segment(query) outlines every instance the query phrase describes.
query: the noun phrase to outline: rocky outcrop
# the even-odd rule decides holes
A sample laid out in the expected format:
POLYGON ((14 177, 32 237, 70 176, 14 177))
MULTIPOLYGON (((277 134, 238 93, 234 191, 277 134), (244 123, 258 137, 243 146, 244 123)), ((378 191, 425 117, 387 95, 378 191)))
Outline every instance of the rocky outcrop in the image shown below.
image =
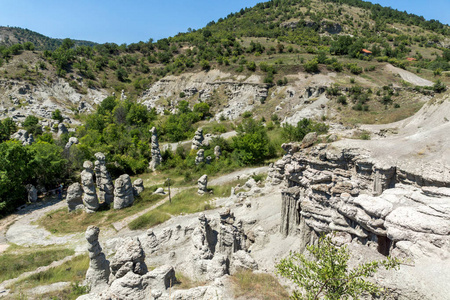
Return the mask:
POLYGON ((75 137, 70 137, 68 141, 65 146, 66 151, 67 150, 71 148, 74 144, 78 144, 79 142, 79 140, 75 137))
POLYGON ((194 251, 193 255, 201 259, 211 259, 215 251, 215 239, 213 231, 210 226, 210 222, 202 212, 198 218, 199 222, 198 226, 195 228, 192 234, 192 243, 194 247, 194 251))
POLYGON ((110 266, 109 262, 106 258, 98 241, 99 232, 100 232, 99 228, 94 226, 89 226, 86 231, 85 236, 88 243, 88 249, 90 261, 89 268, 87 271, 85 281, 91 292, 101 292, 107 288, 108 288, 108 284, 110 275, 110 266))
POLYGON ((144 190, 143 180, 140 177, 133 182, 133 192, 134 196, 137 196, 141 194, 144 190))
POLYGON ((230 258, 232 254, 240 250, 245 250, 245 236, 243 232, 242 223, 241 221, 236 222, 235 226, 235 218, 233 214, 229 208, 225 208, 219 213, 220 217, 220 229, 218 239, 217 251, 222 254, 230 258))
POLYGON ((203 195, 208 192, 207 185, 208 180, 208 176, 206 174, 202 176, 198 179, 198 193, 199 195, 203 195))
POLYGON ((450 182, 435 182, 429 181, 417 174, 409 174, 399 167, 370 159, 370 153, 359 149, 341 148, 321 144, 317 146, 294 153, 289 159, 282 160, 285 180, 288 187, 282 191, 282 219, 280 231, 285 235, 300 234, 305 246, 322 233, 337 231, 347 235, 349 240, 356 239, 367 245, 373 245, 382 255, 393 254, 400 256, 418 257, 425 254, 446 257, 450 251, 450 219, 446 216, 450 210, 450 203, 446 200, 450 195, 450 182))
POLYGON ((34 134, 29 134, 28 131, 24 130, 25 129, 20 129, 15 133, 11 135, 11 138, 17 140, 21 142, 24 146, 33 144, 35 141, 33 135, 34 134))
POLYGON ((57 135, 60 136, 63 134, 67 134, 69 132, 67 128, 64 123, 60 123, 59 122, 58 127, 57 135))
POLYGON ((145 254, 138 238, 127 238, 122 245, 116 249, 117 251, 114 257, 111 261, 111 270, 115 280, 124 276, 129 272, 131 272, 140 275, 145 275, 148 271, 147 267, 145 263, 145 254))
POLYGON ((197 154, 195 160, 195 164, 197 165, 205 162, 204 151, 204 149, 199 149, 197 152, 197 154))
POLYGON ((109 205, 109 204, 113 202, 114 198, 114 188, 112 180, 110 175, 106 167, 105 156, 103 153, 99 152, 95 154, 96 158, 94 172, 95 170, 97 189, 98 187, 98 195, 99 201, 103 202, 109 205))
POLYGON ((149 164, 149 168, 154 171, 158 165, 160 165, 162 161, 162 157, 160 151, 157 133, 155 126, 150 131, 152 135, 151 140, 151 160, 149 164))
POLYGON ((133 189, 131 181, 130 176, 126 174, 125 174, 117 178, 115 182, 114 195, 114 209, 122 209, 128 207, 132 205, 134 201, 134 196, 133 189))
POLYGON ((203 144, 204 138, 203 134, 203 130, 202 128, 198 128, 195 133, 194 137, 193 137, 191 149, 194 150, 196 150, 200 148, 203 144))
POLYGON ((72 183, 67 190, 66 203, 67 201, 68 211, 71 212, 78 209, 82 209, 84 208, 83 199, 83 190, 80 184, 78 183, 72 183))
POLYGON ((83 189, 84 193, 83 198, 83 202, 87 213, 92 213, 98 210, 99 206, 99 203, 94 182, 94 178, 93 165, 91 161, 86 161, 82 164, 84 169, 81 173, 81 185, 83 189))

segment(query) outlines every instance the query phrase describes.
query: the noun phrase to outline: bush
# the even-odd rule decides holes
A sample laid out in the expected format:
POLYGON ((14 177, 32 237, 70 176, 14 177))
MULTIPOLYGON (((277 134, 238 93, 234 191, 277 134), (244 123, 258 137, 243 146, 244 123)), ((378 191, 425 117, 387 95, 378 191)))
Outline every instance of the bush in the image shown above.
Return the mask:
POLYGON ((310 73, 314 73, 319 71, 318 65, 318 61, 317 58, 315 58, 309 61, 304 64, 305 71, 310 73))

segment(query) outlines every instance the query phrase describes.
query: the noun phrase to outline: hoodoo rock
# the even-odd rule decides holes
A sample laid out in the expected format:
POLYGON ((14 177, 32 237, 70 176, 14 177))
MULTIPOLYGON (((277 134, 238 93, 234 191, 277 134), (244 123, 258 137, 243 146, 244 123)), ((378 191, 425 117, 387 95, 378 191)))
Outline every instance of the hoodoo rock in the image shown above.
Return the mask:
POLYGON ((204 138, 203 133, 203 129, 199 127, 195 133, 194 137, 192 141, 192 144, 191 149, 196 150, 200 148, 203 144, 204 138))
POLYGON ((220 146, 216 145, 218 146, 215 146, 214 151, 215 159, 219 159, 222 154, 222 152, 220 146))
POLYGON ((217 251, 222 254, 230 258, 232 254, 240 250, 245 250, 245 238, 242 227, 242 222, 240 221, 236 222, 237 224, 235 225, 235 218, 233 214, 229 208, 225 208, 219 213, 220 217, 220 229, 218 237, 218 244, 217 251))
POLYGON ((93 165, 91 161, 86 161, 82 164, 84 169, 81 173, 81 185, 83 189, 84 193, 83 198, 83 202, 87 213, 92 213, 98 210, 99 206, 99 203, 94 182, 94 178, 93 165))
POLYGON ((133 182, 133 192, 134 196, 137 196, 141 194, 144 190, 143 180, 140 177, 133 182))
POLYGON ((197 165, 201 163, 205 162, 204 151, 204 149, 199 149, 196 156, 195 160, 195 164, 197 165))
POLYGON ((78 183, 74 183, 68 187, 67 193, 66 200, 68 208, 68 211, 71 212, 75 210, 84 208, 83 199, 83 190, 80 184, 78 183))
POLYGON ((124 276, 129 272, 136 273, 134 274, 142 275, 146 274, 148 270, 145 261, 145 253, 138 238, 129 238, 124 241, 124 244, 117 248, 117 251, 114 257, 111 261, 111 270, 115 280, 124 276))
POLYGON ((208 176, 206 174, 202 176, 198 179, 198 194, 201 195, 202 195, 208 192, 207 185, 208 180, 208 176))
POLYGON ((74 144, 78 144, 79 142, 79 140, 75 137, 70 137, 68 141, 65 146, 66 151, 67 150, 71 148, 74 144))
POLYGON ((100 232, 99 228, 94 226, 89 226, 86 231, 85 236, 88 242, 88 249, 90 261, 89 268, 86 274, 86 283, 89 287, 91 292, 100 292, 108 288, 108 284, 110 275, 110 266, 109 262, 106 258, 98 241, 99 232, 100 232))
POLYGON ((162 157, 160 151, 157 133, 155 126, 150 131, 152 135, 151 140, 151 160, 149 164, 149 168, 152 170, 155 170, 157 166, 161 164, 162 160, 162 157))
POLYGON ((114 209, 122 209, 126 207, 128 207, 132 205, 134 201, 134 197, 133 188, 130 177, 128 174, 124 174, 117 178, 115 182, 114 195, 114 209))
POLYGON ((35 186, 31 184, 30 184, 26 186, 28 194, 28 202, 33 203, 35 203, 38 199, 37 190, 35 186))
POLYGON ((103 153, 99 152, 95 154, 96 159, 94 171, 96 176, 96 183, 99 191, 98 194, 99 201, 106 202, 104 203, 108 204, 112 203, 114 199, 114 188, 112 180, 110 175, 106 167, 105 156, 103 153))

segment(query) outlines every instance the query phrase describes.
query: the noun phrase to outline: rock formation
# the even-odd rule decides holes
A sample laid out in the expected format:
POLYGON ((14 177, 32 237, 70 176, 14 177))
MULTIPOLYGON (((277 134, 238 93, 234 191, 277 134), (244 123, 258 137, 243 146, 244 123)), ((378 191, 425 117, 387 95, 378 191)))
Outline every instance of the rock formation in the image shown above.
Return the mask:
POLYGON ((125 174, 117 178, 115 182, 114 195, 114 209, 122 209, 126 207, 128 207, 132 205, 134 201, 134 197, 132 184, 129 175, 125 174))
POLYGON ((92 213, 98 210, 99 206, 99 203, 94 182, 94 178, 93 165, 91 161, 86 161, 82 164, 84 169, 81 173, 81 183, 84 193, 83 198, 83 202, 87 213, 92 213))
POLYGON ((89 287, 91 292, 101 292, 107 288, 108 288, 108 284, 110 275, 110 266, 109 262, 106 258, 98 241, 99 232, 100 232, 99 228, 94 226, 89 226, 86 231, 85 236, 88 242, 88 249, 90 261, 89 268, 86 274, 86 283, 89 287))
POLYGON ((218 146, 215 146, 214 151, 215 159, 219 159, 222 154, 222 152, 220 146, 216 145, 218 146))
POLYGON ((141 194, 144 190, 143 180, 140 177, 133 182, 133 192, 134 196, 137 196, 141 194))
POLYGON ((112 273, 115 279, 121 278, 130 272, 140 275, 145 275, 148 271, 147 267, 145 263, 145 254, 138 238, 127 238, 122 245, 116 249, 117 251, 115 255, 110 264, 112 273))
POLYGON ((84 208, 83 199, 83 190, 80 184, 78 183, 74 183, 68 187, 67 193, 66 200, 68 208, 68 211, 71 212, 75 210, 84 208))
POLYGON ((197 165, 201 163, 205 162, 204 151, 204 149, 199 149, 197 153, 197 155, 195 159, 195 164, 197 165))
POLYGON ((95 164, 95 169, 94 169, 96 177, 96 182, 98 189, 98 195, 99 201, 104 202, 108 204, 112 203, 114 199, 114 188, 112 180, 110 175, 106 167, 105 159, 105 155, 100 152, 95 154, 96 159, 95 164))
POLYGON ((202 145, 204 140, 203 134, 203 130, 202 128, 198 128, 195 133, 194 137, 192 141, 192 144, 191 149, 195 150, 199 149, 202 145))
POLYGON ((346 235, 349 240, 356 239, 367 245, 374 245, 382 255, 394 254, 403 257, 418 257, 425 253, 445 257, 450 251, 450 220, 446 215, 450 210, 450 204, 445 199, 450 196, 449 183, 407 172, 400 167, 373 160, 362 149, 347 149, 320 144, 293 154, 290 162, 284 165, 284 174, 288 187, 282 193, 283 202, 281 232, 285 235, 300 234, 303 246, 315 241, 319 234, 334 231, 339 231, 346 235))
POLYGON ((63 124, 65 123, 60 123, 59 122, 58 127, 57 135, 60 136, 63 134, 69 133, 68 132, 68 131, 65 125, 63 124))
POLYGON ((220 228, 218 240, 218 244, 217 251, 220 253, 226 255, 229 259, 233 253, 240 250, 244 250, 245 244, 245 237, 243 233, 241 221, 237 222, 237 225, 234 225, 235 221, 235 217, 231 212, 229 208, 225 208, 219 213, 220 217, 220 228))
POLYGON ((198 226, 195 228, 192 234, 192 243, 194 247, 194 256, 200 259, 211 259, 215 251, 215 247, 214 234, 209 224, 210 221, 207 219, 204 213, 201 213, 198 218, 199 222, 198 226))
POLYGON ((38 200, 37 191, 36 187, 34 185, 30 184, 29 183, 26 187, 28 194, 28 202, 33 203, 34 203, 38 200))
POLYGON ((30 145, 34 143, 35 141, 33 135, 28 133, 29 132, 23 129, 20 129, 15 133, 11 135, 11 138, 20 141, 24 146, 26 145, 30 145))
POLYGON ((149 168, 152 170, 155 170, 157 166, 161 164, 162 160, 162 158, 159 147, 157 132, 155 127, 154 127, 149 131, 152 133, 151 142, 151 160, 149 164, 149 168))
POLYGON ((206 174, 202 176, 198 179, 198 194, 201 195, 202 195, 208 192, 207 185, 208 177, 206 174))
POLYGON ((79 140, 75 137, 70 137, 68 141, 65 146, 65 149, 70 149, 74 144, 78 144, 79 142, 79 140))

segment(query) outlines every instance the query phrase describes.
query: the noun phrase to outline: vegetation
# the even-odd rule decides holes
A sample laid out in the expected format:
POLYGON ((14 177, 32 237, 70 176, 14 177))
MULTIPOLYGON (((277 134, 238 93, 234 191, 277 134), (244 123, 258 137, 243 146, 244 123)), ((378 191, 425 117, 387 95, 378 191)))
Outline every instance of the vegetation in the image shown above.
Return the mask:
POLYGON ((349 269, 348 263, 350 256, 347 246, 337 247, 330 236, 324 236, 319 239, 319 244, 307 246, 307 249, 313 259, 311 261, 308 255, 297 253, 291 253, 289 257, 282 259, 276 267, 280 275, 293 281, 300 289, 295 291, 291 298, 294 299, 321 299, 321 298, 333 300, 344 299, 359 299, 360 296, 366 293, 379 296, 382 290, 379 286, 365 279, 373 275, 379 268, 383 267, 387 269, 396 269, 399 265, 399 261, 388 257, 386 260, 368 262, 360 264, 353 269, 349 269))
POLYGON ((289 299, 289 295, 286 291, 273 276, 269 274, 259 273, 254 273, 250 271, 238 271, 235 275, 231 276, 231 281, 233 282, 234 296, 238 298, 241 297, 248 299, 273 300, 271 299, 278 300, 289 299))
POLYGON ((42 249, 36 250, 16 249, 16 247, 12 247, 13 251, 9 250, 8 253, 0 255, 0 268, 2 271, 0 275, 0 282, 16 277, 23 273, 37 269, 39 267, 48 265, 54 261, 60 260, 67 256, 75 254, 73 250, 57 248, 42 249))

